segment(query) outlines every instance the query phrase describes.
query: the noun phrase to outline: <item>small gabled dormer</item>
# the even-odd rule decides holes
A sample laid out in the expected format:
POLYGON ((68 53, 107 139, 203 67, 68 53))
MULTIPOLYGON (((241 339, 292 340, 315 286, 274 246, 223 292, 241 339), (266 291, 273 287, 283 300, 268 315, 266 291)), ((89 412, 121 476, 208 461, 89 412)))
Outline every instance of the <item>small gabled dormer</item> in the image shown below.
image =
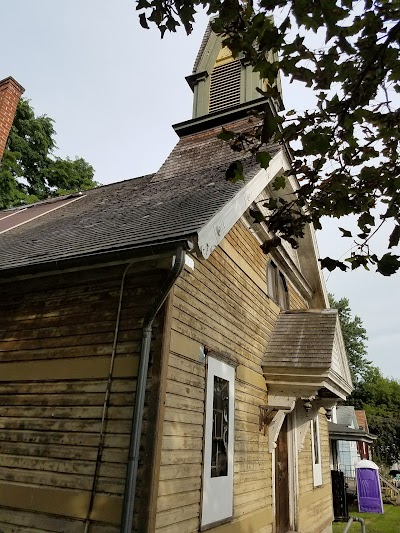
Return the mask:
MULTIPOLYGON (((267 90, 267 83, 259 77, 259 73, 253 71, 252 66, 248 65, 240 58, 234 58, 230 50, 222 45, 223 38, 215 34, 208 25, 194 66, 192 75, 185 78, 194 92, 193 107, 193 118, 197 118, 208 114, 217 113, 223 110, 260 99, 262 95, 256 89, 267 90)), ((280 81, 278 77, 277 84, 280 92, 280 81)))

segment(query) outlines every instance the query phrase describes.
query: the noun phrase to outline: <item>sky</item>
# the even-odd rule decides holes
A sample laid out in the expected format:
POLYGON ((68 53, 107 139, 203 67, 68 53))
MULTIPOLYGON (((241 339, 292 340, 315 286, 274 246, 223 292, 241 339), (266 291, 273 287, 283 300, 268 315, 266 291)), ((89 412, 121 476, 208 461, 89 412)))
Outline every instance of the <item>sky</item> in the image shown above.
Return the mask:
MULTIPOLYGON (((26 88, 24 96, 29 99, 37 114, 46 114, 54 119, 57 133, 58 157, 83 157, 95 168, 95 180, 104 184, 156 172, 178 140, 171 125, 191 118, 192 93, 184 78, 190 74, 207 22, 207 16, 203 13, 198 16, 193 34, 189 37, 182 31, 161 40, 157 29, 145 30, 139 26, 134 0, 0 0, 1 31, 0 36, 0 80, 10 75, 26 88)), ((344 297, 349 299, 352 312, 361 318, 368 335, 368 357, 386 376, 400 379, 400 323, 397 302, 400 297, 400 274, 389 277, 359 269, 353 272, 324 272, 328 290, 338 299, 344 297)), ((348 257, 352 241, 341 237, 335 220, 328 220, 317 235, 321 257, 348 257)), ((287 108, 303 109, 313 101, 311 96, 284 82, 284 100, 287 108)), ((385 238, 383 231, 375 237, 375 245, 383 250, 385 238)))

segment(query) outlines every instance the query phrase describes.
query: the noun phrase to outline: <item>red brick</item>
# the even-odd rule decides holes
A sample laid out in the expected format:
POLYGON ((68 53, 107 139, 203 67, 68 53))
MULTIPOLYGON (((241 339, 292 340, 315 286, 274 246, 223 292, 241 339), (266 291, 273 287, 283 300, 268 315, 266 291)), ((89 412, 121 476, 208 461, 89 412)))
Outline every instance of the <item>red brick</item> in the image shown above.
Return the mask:
POLYGON ((19 100, 24 91, 23 87, 11 77, 9 77, 0 81, 0 161, 1 161, 9 133, 12 125, 19 100))

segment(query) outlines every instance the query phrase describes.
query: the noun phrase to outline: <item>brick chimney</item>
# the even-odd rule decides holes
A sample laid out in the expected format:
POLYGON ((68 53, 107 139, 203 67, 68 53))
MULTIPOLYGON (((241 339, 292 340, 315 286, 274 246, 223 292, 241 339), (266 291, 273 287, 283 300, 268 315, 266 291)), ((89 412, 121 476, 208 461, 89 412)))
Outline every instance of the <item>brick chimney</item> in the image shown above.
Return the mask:
POLYGON ((1 161, 9 133, 12 125, 19 100, 24 91, 23 87, 11 77, 8 77, 0 81, 0 161, 1 161))

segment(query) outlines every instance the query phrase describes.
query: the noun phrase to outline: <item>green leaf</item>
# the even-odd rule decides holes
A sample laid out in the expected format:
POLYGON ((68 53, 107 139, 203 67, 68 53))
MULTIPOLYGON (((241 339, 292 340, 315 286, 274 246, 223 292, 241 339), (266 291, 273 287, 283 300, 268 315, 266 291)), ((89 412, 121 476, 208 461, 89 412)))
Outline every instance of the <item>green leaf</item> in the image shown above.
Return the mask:
POLYGON ((141 26, 145 29, 149 29, 149 28, 146 16, 144 13, 141 13, 139 16, 139 21, 141 26))
POLYGON ((394 229, 389 238, 389 248, 391 248, 398 245, 400 238, 400 226, 398 225, 396 225, 394 229))
POLYGON ((151 7, 151 4, 146 0, 139 0, 137 1, 136 10, 139 10, 149 8, 151 7))
POLYGON ((267 152, 263 151, 259 151, 256 155, 256 160, 260 165, 262 168, 267 169, 272 158, 272 156, 267 152))
POLYGON ((262 251, 266 254, 270 253, 270 251, 277 247, 281 244, 281 240, 279 237, 275 237, 267 240, 260 246, 262 251))
POLYGON ((271 115, 267 113, 266 112, 264 119, 261 135, 261 142, 267 144, 265 143, 271 142, 270 141, 273 136, 278 130, 278 124, 276 118, 271 115))
POLYGON ((250 216, 253 218, 255 223, 260 223, 264 221, 265 219, 264 215, 257 209, 251 209, 250 207, 249 212, 250 216))
POLYGON ((286 179, 284 175, 280 175, 276 177, 272 185, 274 190, 277 190, 284 189, 286 184, 286 179))
POLYGON ((338 229, 342 232, 342 237, 352 237, 352 236, 351 232, 343 228, 339 227, 338 229))
POLYGON ((366 228, 367 224, 369 226, 374 226, 375 224, 375 220, 373 216, 368 212, 366 212, 361 215, 358 220, 358 226, 364 231, 365 231, 369 228, 366 228))
POLYGON ((235 136, 235 134, 233 132, 229 131, 223 127, 222 126, 222 131, 219 133, 217 137, 222 140, 224 141, 228 141, 233 139, 235 136))
POLYGON ((400 267, 400 257, 396 255, 390 253, 386 253, 377 263, 377 271, 385 276, 389 276, 394 274, 400 267))
POLYGON ((229 166, 226 172, 226 177, 227 181, 229 181, 233 183, 235 183, 241 180, 244 181, 243 166, 241 162, 242 161, 233 161, 229 166))
POLYGON ((319 259, 322 268, 326 268, 327 270, 332 271, 338 268, 343 271, 345 272, 348 268, 344 263, 337 260, 332 259, 332 258, 327 257, 323 259, 319 259))
POLYGON ((264 207, 271 210, 275 210, 277 207, 278 202, 277 199, 277 198, 270 197, 263 205, 264 207))

